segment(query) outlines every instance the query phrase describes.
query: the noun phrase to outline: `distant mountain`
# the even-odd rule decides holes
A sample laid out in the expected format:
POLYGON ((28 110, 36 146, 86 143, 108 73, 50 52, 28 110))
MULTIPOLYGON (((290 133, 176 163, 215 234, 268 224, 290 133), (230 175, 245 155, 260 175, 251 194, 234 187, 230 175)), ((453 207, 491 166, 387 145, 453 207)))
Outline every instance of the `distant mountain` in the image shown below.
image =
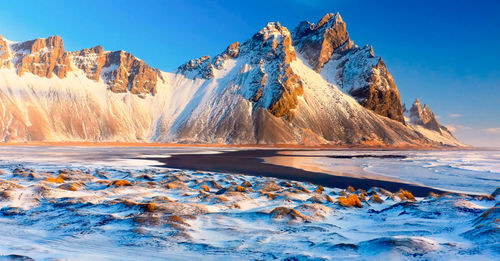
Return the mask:
POLYGON ((278 22, 269 24, 243 43, 236 42, 228 46, 226 50, 213 58, 206 56, 192 60, 180 66, 176 72, 170 73, 154 69, 129 53, 122 51, 109 52, 99 46, 74 52, 65 51, 62 39, 57 36, 23 42, 12 42, 0 37, 0 139, 4 141, 110 141, 247 144, 360 145, 381 145, 394 146, 417 145, 461 145, 452 135, 434 126, 413 122, 405 122, 399 92, 390 73, 381 58, 375 56, 371 47, 360 48, 354 45, 339 14, 328 14, 316 24, 301 22, 292 33, 278 22))

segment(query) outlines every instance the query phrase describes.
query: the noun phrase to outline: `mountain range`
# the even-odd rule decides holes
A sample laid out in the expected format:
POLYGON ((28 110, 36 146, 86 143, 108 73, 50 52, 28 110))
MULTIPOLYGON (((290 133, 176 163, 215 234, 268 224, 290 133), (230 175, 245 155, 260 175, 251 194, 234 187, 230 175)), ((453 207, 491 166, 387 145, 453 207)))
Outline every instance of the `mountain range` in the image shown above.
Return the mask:
POLYGON ((302 22, 291 31, 277 22, 271 22, 245 42, 234 42, 216 57, 204 56, 181 65, 175 72, 166 72, 153 68, 135 56, 124 51, 106 51, 100 46, 78 51, 66 51, 62 39, 56 36, 21 42, 12 42, 0 36, 0 140, 7 142, 49 141, 134 142, 163 142, 176 143, 342 145, 391 146, 463 146, 445 127, 440 125, 431 109, 417 100, 406 114, 395 82, 383 60, 375 54, 371 46, 358 47, 351 39, 339 13, 325 15, 318 23, 302 22))

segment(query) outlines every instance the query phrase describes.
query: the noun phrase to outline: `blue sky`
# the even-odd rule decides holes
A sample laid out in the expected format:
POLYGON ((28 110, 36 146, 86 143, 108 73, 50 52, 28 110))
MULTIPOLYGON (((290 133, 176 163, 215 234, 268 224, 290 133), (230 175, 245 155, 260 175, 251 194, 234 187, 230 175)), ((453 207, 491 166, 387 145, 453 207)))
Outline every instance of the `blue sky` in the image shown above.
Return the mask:
POLYGON ((0 10, 0 34, 11 40, 19 41, 59 34, 64 39, 66 50, 76 50, 101 44, 107 50, 127 50, 160 70, 171 71, 188 60, 205 55, 214 55, 224 50, 226 46, 235 41, 244 41, 271 21, 279 21, 291 30, 302 20, 316 22, 326 13, 339 11, 346 23, 352 40, 359 45, 373 45, 376 54, 382 56, 395 79, 404 102, 410 105, 417 96, 424 103, 428 103, 444 125, 451 126, 457 136, 467 143, 480 146, 500 146, 500 14, 500 1, 433 1, 429 0, 413 1, 383 1, 333 0, 318 1, 298 0, 282 1, 262 0, 246 1, 155 1, 151 0, 135 1, 80 1, 74 0, 55 1, 3 0, 0 10))

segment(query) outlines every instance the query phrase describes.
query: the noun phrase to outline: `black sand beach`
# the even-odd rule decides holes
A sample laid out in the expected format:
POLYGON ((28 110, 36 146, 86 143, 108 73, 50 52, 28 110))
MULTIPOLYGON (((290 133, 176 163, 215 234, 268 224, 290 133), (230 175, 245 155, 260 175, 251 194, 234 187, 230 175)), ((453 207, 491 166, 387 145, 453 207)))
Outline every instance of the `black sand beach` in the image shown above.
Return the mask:
MULTIPOLYGON (((166 167, 172 168, 229 173, 235 173, 256 176, 262 176, 299 181, 311 182, 311 183, 328 187, 344 188, 351 186, 357 189, 362 189, 367 190, 373 187, 380 187, 393 192, 403 189, 410 191, 416 196, 423 197, 429 195, 430 192, 441 193, 445 191, 429 187, 405 183, 365 178, 359 178, 339 176, 318 172, 313 172, 295 168, 270 164, 265 162, 260 158, 267 157, 277 156, 280 150, 260 150, 246 150, 226 152, 218 154, 190 154, 172 155, 168 158, 152 158, 155 160, 164 163, 166 167)), ((344 156, 347 157, 373 157, 373 155, 359 155, 357 156, 344 156)), ((283 154, 279 154, 279 156, 288 156, 283 154)), ((386 157, 395 157, 389 155, 386 157)), ((288 155, 292 157, 295 155, 288 155)))

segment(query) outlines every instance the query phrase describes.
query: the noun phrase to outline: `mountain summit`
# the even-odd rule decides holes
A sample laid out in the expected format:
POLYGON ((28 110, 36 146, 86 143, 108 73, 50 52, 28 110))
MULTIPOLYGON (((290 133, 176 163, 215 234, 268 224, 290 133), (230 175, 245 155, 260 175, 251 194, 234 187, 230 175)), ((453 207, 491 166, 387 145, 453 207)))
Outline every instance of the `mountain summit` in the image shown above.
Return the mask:
POLYGON ((346 29, 346 25, 339 14, 328 14, 317 23, 302 22, 291 32, 278 22, 271 22, 245 42, 236 42, 214 57, 205 56, 187 62, 171 73, 152 68, 143 61, 124 51, 106 51, 100 46, 73 52, 65 51, 62 39, 56 36, 24 42, 12 42, 0 37, 0 139, 7 141, 111 141, 245 144, 364 145, 404 146, 409 145, 461 145, 457 140, 431 125, 405 121, 398 90, 390 73, 381 58, 375 56, 372 47, 360 48, 352 43, 346 29))
POLYGON ((400 95, 392 76, 381 58, 375 56, 372 46, 358 47, 351 41, 344 22, 339 13, 335 14, 327 14, 316 24, 305 21, 301 22, 294 30, 294 45, 304 59, 313 69, 319 73, 329 82, 338 85, 357 100, 362 106, 379 114, 400 122, 404 122, 404 118, 400 95))

